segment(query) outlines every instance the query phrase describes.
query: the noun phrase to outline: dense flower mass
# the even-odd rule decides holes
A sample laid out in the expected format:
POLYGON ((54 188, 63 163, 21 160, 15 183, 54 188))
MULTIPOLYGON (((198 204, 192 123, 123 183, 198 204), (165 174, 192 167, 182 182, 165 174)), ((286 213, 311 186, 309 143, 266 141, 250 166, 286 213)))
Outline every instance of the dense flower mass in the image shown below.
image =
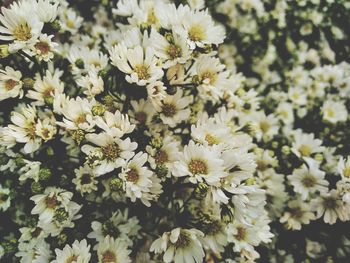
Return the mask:
POLYGON ((0 14, 0 262, 74 263, 129 263, 167 262, 182 263, 223 262, 345 262, 350 255, 350 237, 346 231, 350 217, 350 160, 349 133, 350 90, 349 37, 343 23, 350 21, 350 5, 345 1, 188 0, 184 1, 156 0, 82 1, 56 0, 20 0, 4 2, 0 14))

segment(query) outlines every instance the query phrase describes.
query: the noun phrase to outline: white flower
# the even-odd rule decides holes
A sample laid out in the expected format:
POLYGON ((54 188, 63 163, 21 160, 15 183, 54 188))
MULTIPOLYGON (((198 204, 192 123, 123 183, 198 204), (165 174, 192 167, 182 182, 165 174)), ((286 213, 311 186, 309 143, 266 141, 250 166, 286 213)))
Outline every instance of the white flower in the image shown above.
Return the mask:
POLYGON ((288 209, 283 215, 280 219, 281 224, 282 223, 286 223, 287 229, 297 230, 301 230, 302 224, 309 224, 310 220, 314 220, 315 218, 315 214, 311 211, 310 204, 303 201, 299 199, 296 200, 293 200, 289 202, 288 203, 288 209))
POLYGON ((136 83, 137 85, 144 86, 149 83, 152 83, 160 79, 164 74, 161 68, 157 65, 158 61, 155 56, 153 48, 148 47, 144 50, 142 46, 136 46, 133 48, 127 48, 123 42, 113 47, 110 51, 110 57, 114 66, 115 66, 121 71, 127 74, 124 78, 130 83, 136 83))
POLYGON ((23 263, 49 263, 51 258, 51 252, 49 244, 47 243, 43 240, 39 241, 41 242, 36 242, 20 243, 19 242, 18 251, 15 255, 20 258, 21 258, 20 262, 23 263))
POLYGON ((348 113, 346 108, 344 104, 344 102, 327 100, 328 101, 325 101, 322 107, 323 116, 323 120, 327 121, 331 123, 343 122, 347 120, 348 113))
POLYGON ((117 168, 122 167, 126 162, 128 160, 134 156, 134 151, 137 147, 137 143, 131 142, 130 138, 123 140, 118 138, 114 138, 106 133, 101 133, 99 134, 87 134, 86 139, 96 145, 98 146, 96 147, 87 144, 82 146, 82 150, 87 156, 87 164, 94 169, 93 170, 96 175, 100 175, 108 173, 112 171, 117 168))
POLYGON ((114 114, 108 111, 104 113, 103 117, 99 117, 99 116, 95 119, 96 125, 102 129, 109 135, 116 138, 120 138, 124 135, 130 133, 134 130, 135 126, 135 125, 130 123, 128 115, 123 114, 118 110, 116 110, 114 114))
POLYGON ((52 42, 53 35, 48 36, 47 34, 41 34, 38 39, 29 42, 28 47, 29 45, 28 50, 24 51, 29 54, 31 56, 35 56, 37 57, 39 61, 43 61, 47 62, 53 59, 54 55, 54 52, 57 52, 56 48, 58 44, 54 42, 52 42))
POLYGON ((289 98, 294 104, 299 105, 305 105, 307 102, 307 95, 302 88, 298 87, 293 87, 288 89, 288 94, 289 98))
POLYGON ((350 211, 349 206, 345 206, 342 201, 337 190, 333 189, 330 192, 322 194, 311 202, 313 208, 317 213, 317 218, 323 217, 324 222, 330 224, 335 224, 338 218, 342 221, 350 220, 350 211))
POLYGON ((201 47, 212 44, 217 45, 223 42, 225 35, 225 31, 223 27, 218 25, 215 25, 212 18, 208 13, 208 11, 198 11, 200 12, 187 11, 184 16, 182 20, 182 29, 175 28, 175 31, 179 30, 179 33, 185 34, 188 40, 188 43, 191 49, 195 49, 196 46, 201 47), (184 28, 185 32, 181 32, 184 28))
POLYGON ((10 52, 15 52, 20 49, 26 47, 28 41, 37 38, 42 30, 43 24, 38 18, 34 12, 33 7, 29 5, 24 1, 19 2, 15 2, 8 8, 2 7, 1 10, 0 19, 2 26, 0 26, 0 40, 14 42, 10 44, 9 49, 10 52))
POLYGON ((152 122, 152 118, 153 118, 156 112, 151 102, 148 100, 141 99, 140 101, 132 100, 130 103, 133 109, 128 111, 128 114, 130 117, 131 122, 140 125, 148 125, 152 122))
POLYGON ((220 157, 220 147, 208 147, 201 145, 196 144, 191 140, 190 143, 184 147, 183 153, 178 156, 179 160, 175 162, 173 167, 172 174, 176 177, 188 176, 189 181, 192 183, 202 182, 204 181, 211 185, 218 186, 221 178, 226 176, 226 172, 224 172, 224 161, 220 157))
POLYGON ((159 33, 153 28, 150 35, 150 42, 153 47, 155 51, 155 55, 160 58, 164 61, 163 67, 168 68, 177 64, 177 63, 184 64, 189 60, 191 53, 187 44, 185 38, 176 33, 170 34, 164 36, 159 33))
MULTIPOLYGON (((139 220, 135 216, 129 217, 127 209, 123 211, 121 210, 115 211, 109 219, 102 223, 93 220, 90 227, 94 230, 88 234, 88 237, 94 239, 98 242, 103 242, 106 236, 110 236, 121 241, 131 247, 133 243, 133 239, 139 237, 139 230, 142 228, 139 224, 139 220)), ((96 249, 97 245, 93 248, 96 249)))
POLYGON ((82 194, 86 193, 90 193, 97 190, 97 185, 98 181, 95 178, 95 176, 91 168, 87 166, 83 166, 78 169, 74 170, 76 176, 72 181, 76 186, 76 190, 80 192, 82 194))
POLYGON ((349 155, 346 159, 342 157, 341 156, 338 162, 337 168, 337 172, 346 180, 350 180, 350 157, 349 155))
POLYGON ((78 85, 84 89, 83 94, 90 96, 88 97, 93 97, 103 92, 104 90, 104 84, 103 80, 99 75, 98 77, 98 72, 95 70, 90 70, 86 76, 82 76, 81 78, 76 81, 78 85))
POLYGON ((160 117, 164 124, 166 124, 170 126, 170 127, 174 127, 181 122, 186 120, 189 118, 190 114, 190 110, 188 106, 192 101, 192 96, 183 96, 183 92, 179 89, 176 93, 176 94, 172 96, 168 96, 163 100, 161 108, 160 117))
POLYGON ((89 263, 90 261, 91 255, 89 251, 90 249, 90 245, 88 245, 86 240, 85 239, 81 241, 75 240, 72 246, 66 245, 65 246, 62 250, 56 248, 55 251, 56 255, 56 259, 51 262, 53 263, 65 263, 69 262, 84 263, 89 263))
POLYGON ((328 191, 328 182, 325 178, 325 173, 319 169, 319 164, 311 158, 307 158, 306 160, 308 167, 304 164, 299 168, 294 170, 292 175, 288 175, 287 177, 294 188, 294 191, 301 194, 302 199, 304 200, 308 198, 310 194, 317 192, 323 193, 328 191))
POLYGON ((39 220, 43 222, 48 223, 52 221, 56 211, 59 207, 63 207, 68 210, 71 199, 73 195, 72 193, 60 188, 52 187, 47 187, 44 193, 33 196, 29 199, 35 202, 35 206, 30 213, 39 215, 39 220))
POLYGON ((203 236, 202 232, 196 229, 187 229, 175 228, 170 232, 166 232, 159 238, 153 242, 151 246, 150 251, 157 254, 165 252, 163 258, 164 262, 169 263, 173 261, 176 263, 191 263, 202 262, 205 255, 203 250, 202 245, 199 239, 203 236))
POLYGON ((296 156, 305 158, 306 157, 310 157, 310 155, 314 153, 321 152, 324 150, 324 147, 320 145, 322 145, 322 141, 319 139, 315 139, 314 134, 306 134, 304 133, 299 129, 293 133, 294 135, 294 142, 293 142, 291 150, 296 156))
POLYGON ((23 83, 21 80, 22 76, 21 72, 17 71, 12 68, 6 65, 5 70, 1 69, 0 70, 0 101, 9 98, 14 98, 18 96, 22 99, 23 93, 23 88, 22 90, 23 83))
POLYGON ((279 104, 276 110, 276 112, 278 115, 281 121, 288 125, 288 124, 292 124, 294 121, 294 116, 293 107, 290 103, 284 102, 283 102, 279 104))
POLYGON ((119 175, 119 177, 123 180, 124 184, 123 188, 125 189, 127 196, 131 198, 131 201, 135 202, 136 198, 139 198, 145 205, 150 206, 149 201, 145 198, 144 193, 150 192, 150 188, 152 184, 150 178, 153 174, 147 167, 143 167, 146 162, 148 157, 147 153, 139 152, 127 163, 125 167, 119 175))
POLYGON ((79 17, 76 12, 71 9, 63 9, 62 7, 63 12, 61 12, 60 17, 60 24, 63 30, 66 31, 67 31, 73 34, 76 34, 81 26, 83 21, 83 19, 80 15, 79 17))
POLYGON ((105 239, 98 244, 97 252, 99 263, 116 263, 120 262, 127 263, 131 263, 131 261, 129 255, 131 251, 127 249, 127 247, 125 243, 124 243, 119 239, 115 239, 109 236, 108 235, 105 239))
POLYGON ((30 178, 36 182, 40 181, 39 180, 39 173, 41 165, 41 162, 35 161, 31 161, 23 159, 25 165, 19 170, 20 174, 21 174, 19 178, 20 181, 24 181, 30 178))

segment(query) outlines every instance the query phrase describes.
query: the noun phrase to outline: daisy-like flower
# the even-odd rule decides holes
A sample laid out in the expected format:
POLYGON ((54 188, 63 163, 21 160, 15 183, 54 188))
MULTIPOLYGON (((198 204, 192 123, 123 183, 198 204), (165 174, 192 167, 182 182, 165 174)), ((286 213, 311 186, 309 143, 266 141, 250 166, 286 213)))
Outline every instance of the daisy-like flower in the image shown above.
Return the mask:
POLYGON ((0 210, 5 211, 10 207, 10 199, 11 201, 9 194, 10 196, 10 189, 6 188, 3 188, 1 184, 0 185, 0 210))
POLYGON ((91 168, 87 166, 83 166, 78 169, 74 170, 76 176, 72 181, 76 186, 76 190, 80 192, 82 194, 86 193, 90 193, 97 190, 97 185, 98 181, 97 181, 93 172, 91 168))
POLYGON ((36 39, 28 44, 28 50, 24 51, 29 54, 31 56, 35 56, 37 57, 39 61, 43 61, 47 62, 53 59, 54 55, 54 52, 57 52, 56 48, 58 44, 54 42, 52 42, 53 35, 48 36, 47 34, 41 34, 38 39, 36 39))
POLYGON ((190 114, 190 110, 188 106, 192 101, 192 96, 183 96, 183 92, 179 89, 176 93, 176 94, 172 96, 168 96, 163 100, 162 105, 160 111, 160 117, 164 124, 171 126, 169 127, 173 127, 189 118, 190 114))
POLYGON ((135 83, 140 86, 144 86, 149 83, 152 83, 160 79, 164 74, 162 69, 158 65, 158 60, 155 56, 153 47, 148 47, 144 50, 142 46, 136 46, 133 48, 127 48, 123 42, 113 47, 110 51, 110 57, 113 65, 117 67, 121 71, 127 74, 124 78, 130 83, 135 83))
POLYGON ((239 252, 243 250, 244 250, 252 252, 254 251, 254 246, 258 245, 258 240, 256 237, 255 233, 256 229, 252 226, 250 225, 242 224, 236 220, 232 223, 228 224, 226 231, 229 244, 230 243, 234 243, 233 249, 235 252, 239 252))
POLYGON ((23 96, 23 92, 22 85, 23 87, 23 82, 21 81, 22 75, 20 71, 17 71, 12 68, 6 65, 5 70, 1 69, 0 70, 0 101, 9 98, 14 98, 18 96, 21 98, 23 96))
POLYGON ((92 146, 87 144, 82 146, 81 150, 87 155, 87 163, 93 170, 96 175, 100 175, 105 174, 112 171, 117 168, 122 167, 126 162, 128 160, 133 157, 134 151, 137 147, 137 143, 131 142, 130 138, 123 140, 111 136, 105 133, 101 133, 99 134, 87 134, 86 139, 96 145, 97 147, 92 146))
POLYGON ((332 189, 330 192, 321 194, 322 195, 316 198, 317 199, 312 200, 311 205, 314 211, 316 211, 316 217, 319 218, 323 216, 324 223, 332 224, 336 223, 338 217, 341 221, 345 221, 350 219, 350 211, 349 207, 344 205, 339 193, 336 189, 332 189))
POLYGON ((326 100, 328 101, 325 101, 322 107, 323 116, 323 120, 324 120, 331 123, 343 122, 347 120, 348 113, 346 108, 344 104, 344 102, 338 101, 326 100))
POLYGON ((110 236, 116 239, 119 239, 129 247, 133 244, 133 239, 139 237, 139 231, 142 227, 139 225, 139 221, 136 216, 129 217, 127 208, 125 211, 119 210, 114 212, 110 218, 104 222, 101 223, 97 221, 94 221, 90 224, 93 231, 88 234, 88 237, 94 239, 98 242, 103 242, 106 236, 110 236))
POLYGON ((127 248, 126 244, 119 239, 115 239, 109 236, 108 235, 105 239, 98 244, 97 252, 99 263, 117 263, 121 262, 126 263, 130 263, 131 261, 129 255, 131 251, 127 249, 127 248))
POLYGON ((185 30, 184 34, 185 34, 188 40, 188 43, 191 49, 195 49, 196 46, 201 47, 212 44, 217 45, 223 42, 225 35, 225 31, 223 27, 218 25, 214 24, 213 20, 208 13, 208 11, 201 11, 197 12, 189 11, 184 15, 182 22, 182 29, 175 28, 175 32, 177 30, 182 31, 181 29, 185 30))
POLYGON ((26 106, 21 108, 21 113, 17 112, 11 112, 11 120, 13 124, 8 125, 8 127, 3 130, 4 135, 10 136, 15 138, 16 142, 21 143, 25 143, 23 150, 26 153, 30 153, 36 151, 40 147, 42 139, 36 135, 37 113, 36 108, 30 106, 26 106))
POLYGON ((38 74, 37 75, 33 86, 33 90, 29 90, 26 97, 37 101, 33 104, 40 106, 47 104, 52 104, 54 100, 55 94, 62 94, 64 90, 64 85, 60 78, 64 72, 57 70, 52 73, 48 70, 43 78, 38 74))
POLYGON ((294 170, 292 175, 288 175, 287 177, 294 188, 294 192, 301 194, 302 200, 306 200, 310 194, 317 192, 323 193, 328 191, 328 182, 325 178, 325 173, 319 169, 319 164, 311 158, 307 158, 306 160, 308 167, 304 164, 299 168, 294 170))
POLYGON ((218 101, 223 95, 223 88, 230 83, 228 78, 229 76, 229 72, 224 70, 226 65, 221 64, 219 59, 208 56, 202 56, 197 60, 196 59, 195 65, 191 69, 190 74, 199 84, 198 88, 200 96, 206 99, 218 101))
POLYGON ((175 140, 174 137, 169 134, 166 134, 162 139, 162 144, 160 147, 156 147, 146 146, 146 149, 149 155, 149 162, 152 168, 154 169, 162 167, 167 169, 166 174, 169 175, 172 169, 174 163, 177 159, 179 152, 179 141, 175 140))
POLYGON ((322 145, 322 141, 319 139, 315 139, 314 134, 306 134, 304 133, 299 129, 293 133, 294 135, 294 141, 292 145, 291 151, 297 156, 300 158, 303 157, 309 157, 314 153, 322 152, 324 149, 324 147, 320 145, 322 145))
POLYGON ((130 133, 134 130, 135 126, 135 125, 130 123, 128 115, 123 114, 118 110, 116 110, 114 114, 108 111, 104 113, 103 117, 98 116, 95 120, 97 126, 104 130, 107 134, 111 136, 116 138, 120 138, 124 135, 130 133))
POLYGON ((133 99, 130 103, 132 107, 132 110, 129 110, 128 113, 131 122, 140 125, 148 125, 152 122, 152 118, 153 118, 156 112, 150 101, 142 99, 138 101, 134 100, 133 99))
POLYGON ((170 232, 166 232, 159 238, 153 242, 149 250, 157 254, 164 253, 163 259, 165 263, 169 263, 173 261, 176 263, 191 263, 202 262, 205 255, 203 249, 200 239, 204 234, 200 231, 196 229, 187 229, 175 228, 170 232))
POLYGON ((104 84, 103 80, 98 74, 97 70, 90 70, 86 76, 82 76, 81 78, 76 81, 78 85, 84 89, 83 93, 88 96, 90 97, 94 97, 94 96, 99 94, 104 91, 104 84))
POLYGON ((57 122, 57 124, 69 130, 78 130, 80 129, 84 131, 91 131, 95 124, 93 118, 92 108, 96 103, 94 100, 90 101, 86 99, 82 99, 80 96, 75 99, 71 99, 63 97, 65 96, 56 95, 54 101, 54 110, 58 113, 64 115, 63 122, 57 122))
POLYGON ((159 33, 153 28, 150 35, 150 42, 153 47, 155 51, 155 55, 160 58, 164 61, 163 67, 168 68, 177 64, 178 63, 182 64, 186 63, 189 58, 190 58, 191 52, 186 42, 186 39, 176 33, 170 34, 169 33, 164 36, 159 33))
POLYGON ((185 146, 183 152, 178 156, 179 160, 175 162, 173 167, 172 174, 176 177, 188 176, 189 181, 195 184, 198 182, 202 182, 204 181, 211 185, 218 186, 221 178, 227 176, 223 166, 224 162, 220 157, 220 147, 208 147, 201 145, 196 144, 191 140, 188 145, 185 146))
POLYGON ((49 263, 51 258, 51 252, 49 244, 44 241, 45 240, 40 240, 40 242, 28 242, 19 243, 18 250, 18 251, 15 255, 20 258, 21 258, 21 262, 30 263, 28 262, 35 263, 49 263))
POLYGON ((288 211, 284 213, 282 217, 280 218, 280 222, 286 224, 287 229, 297 230, 301 230, 302 224, 309 224, 311 220, 315 220, 315 215, 311 210, 310 204, 303 201, 299 199, 295 200, 293 200, 289 202, 288 203, 288 211))
POLYGON ((35 206, 30 213, 39 215, 39 220, 43 222, 49 223, 54 218, 55 212, 59 207, 67 208, 70 202, 73 195, 72 193, 60 188, 52 187, 47 187, 44 193, 36 195, 29 199, 35 202, 35 206))
POLYGON ((276 109, 276 112, 279 117, 281 121, 288 125, 288 124, 292 124, 294 121, 294 117, 293 106, 289 103, 285 102, 281 102, 276 109))
POLYGON ((35 13, 33 14, 34 11, 30 5, 25 4, 25 1, 15 2, 9 8, 1 7, 0 21, 2 25, 0 28, 0 40, 6 41, 10 41, 9 51, 14 52, 27 46, 28 41, 32 40, 37 38, 42 30, 43 24, 38 18, 35 13))
POLYGON ((152 182, 150 178, 153 174, 147 167, 143 167, 146 162, 148 157, 147 153, 139 152, 129 161, 123 169, 119 176, 123 181, 124 183, 123 187, 126 192, 126 195, 130 198, 132 202, 136 202, 136 198, 142 199, 141 200, 146 206, 150 206, 150 202, 145 197, 143 194, 145 192, 150 192, 150 189, 152 182))
POLYGON ((53 263, 64 263, 71 262, 88 263, 90 262, 91 254, 89 251, 90 249, 90 245, 88 245, 86 240, 85 239, 81 241, 75 240, 71 247, 68 243, 62 250, 56 248, 55 251, 56 255, 56 259, 51 262, 53 263))
POLYGON ((69 8, 65 9, 61 8, 63 9, 63 12, 60 13, 60 24, 63 30, 66 31, 70 32, 72 34, 76 34, 81 26, 83 21, 83 18, 80 16, 73 10, 69 8))
POLYGON ((341 156, 338 162, 337 168, 337 172, 342 176, 342 178, 346 180, 350 180, 350 157, 349 155, 346 159, 342 157, 341 156))

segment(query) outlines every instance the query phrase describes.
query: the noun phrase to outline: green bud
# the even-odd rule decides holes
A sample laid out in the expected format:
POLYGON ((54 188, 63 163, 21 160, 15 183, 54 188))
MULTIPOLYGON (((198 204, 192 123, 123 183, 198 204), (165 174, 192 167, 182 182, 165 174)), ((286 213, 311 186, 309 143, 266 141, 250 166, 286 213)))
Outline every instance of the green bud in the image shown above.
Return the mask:
POLYGON ((35 81, 34 80, 34 79, 27 77, 23 79, 23 87, 29 89, 33 87, 35 81))
POLYGON ((316 161, 322 162, 324 158, 323 159, 323 155, 321 153, 317 153, 314 158, 315 158, 316 161))
POLYGON ((155 171, 157 175, 161 178, 167 177, 166 176, 168 173, 168 168, 166 166, 162 165, 157 165, 156 170, 157 171, 155 171))
POLYGON ((83 69, 84 67, 84 61, 83 60, 79 58, 79 59, 76 60, 75 64, 78 68, 83 69))
POLYGON ((74 141, 79 145, 85 138, 85 132, 81 129, 77 129, 79 130, 73 130, 71 131, 71 135, 74 141))
POLYGON ((241 88, 236 91, 238 92, 236 92, 239 97, 243 97, 246 93, 247 92, 243 89, 245 88, 241 88))
POLYGON ((57 238, 58 240, 58 244, 61 246, 65 244, 66 244, 67 240, 67 235, 63 233, 61 233, 57 238))
POLYGON ((194 75, 192 78, 192 82, 196 84, 200 84, 200 79, 198 75, 194 75))
POLYGON ((60 221, 58 222, 62 222, 68 219, 69 214, 68 213, 65 209, 66 208, 61 207, 63 208, 58 208, 55 212, 54 216, 55 220, 60 221))
POLYGON ((49 156, 53 156, 54 155, 54 151, 52 147, 48 147, 46 151, 47 155, 49 156))
POLYGON ((153 147, 158 149, 162 147, 163 144, 162 139, 161 137, 156 137, 158 138, 152 138, 151 142, 150 140, 150 145, 153 147))
POLYGON ((109 0, 101 0, 101 4, 104 6, 107 6, 109 4, 109 0))
POLYGON ((56 31, 60 31, 61 27, 61 25, 58 19, 54 20, 51 24, 51 27, 56 31))
POLYGON ((118 178, 113 178, 110 182, 110 187, 112 191, 120 191, 123 187, 123 183, 122 179, 118 178))
POLYGON ((276 141, 273 141, 271 146, 273 147, 271 148, 277 149, 279 145, 280 144, 276 141))
POLYGON ((195 194, 197 198, 203 198, 206 194, 208 190, 208 185, 205 183, 202 182, 198 184, 194 191, 195 191, 195 194))
POLYGON ((204 50, 204 52, 208 54, 209 53, 213 51, 213 49, 211 45, 205 45, 204 50))
POLYGON ((41 186, 40 182, 35 182, 35 181, 31 183, 31 190, 33 194, 37 194, 42 193, 43 189, 42 184, 41 186))
POLYGON ((50 178, 52 174, 50 170, 47 168, 43 168, 39 170, 39 180, 42 181, 46 181, 50 178))
POLYGON ((113 105, 114 103, 114 99, 111 95, 107 95, 102 98, 104 99, 102 99, 104 104, 108 106, 113 105))
POLYGON ((92 111, 93 115, 97 116, 101 116, 105 113, 106 109, 106 108, 103 104, 99 103, 98 103, 92 107, 92 111))
POLYGON ((107 76, 108 72, 107 70, 103 69, 99 71, 98 74, 101 78, 105 78, 107 76))
POLYGON ((252 185, 256 184, 256 182, 255 178, 248 178, 246 181, 246 185, 252 185))
POLYGON ((174 39, 172 34, 170 33, 166 33, 164 37, 165 37, 166 40, 170 43, 174 43, 174 39))
POLYGON ((0 58, 5 58, 10 55, 8 48, 9 46, 5 44, 1 45, 0 46, 0 58))
POLYGON ((15 160, 15 162, 17 166, 21 166, 25 165, 25 163, 22 157, 17 157, 15 160))
POLYGON ((286 145, 285 144, 282 148, 282 153, 286 155, 289 155, 291 152, 290 147, 286 145))
POLYGON ((6 254, 9 254, 14 253, 17 249, 18 243, 17 245, 17 240, 15 239, 9 239, 11 240, 7 240, 1 244, 4 250, 5 255, 6 254))
POLYGON ((44 99, 45 103, 50 104, 48 105, 52 105, 54 101, 54 98, 51 96, 46 97, 44 99))

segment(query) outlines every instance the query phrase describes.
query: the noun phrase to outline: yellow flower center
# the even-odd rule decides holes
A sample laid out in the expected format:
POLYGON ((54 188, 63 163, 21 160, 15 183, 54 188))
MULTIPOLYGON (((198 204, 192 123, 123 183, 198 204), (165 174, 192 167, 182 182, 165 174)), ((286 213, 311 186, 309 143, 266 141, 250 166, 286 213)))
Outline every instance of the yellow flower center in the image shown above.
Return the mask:
POLYGON ((27 23, 24 23, 19 25, 14 29, 13 34, 14 38, 17 40, 21 41, 25 41, 29 40, 32 36, 31 31, 31 29, 27 23))
POLYGON ((205 137, 205 139, 208 143, 210 146, 216 144, 220 143, 219 142, 219 140, 215 137, 209 134, 208 133, 205 137))
POLYGON ((188 31, 189 39, 193 41, 200 41, 204 39, 205 37, 205 32, 202 26, 198 24, 197 25, 193 25, 188 31))
POLYGON ((300 146, 299 149, 298 149, 302 156, 310 156, 311 152, 312 154, 312 150, 308 145, 304 145, 304 144, 300 146))
POLYGON ((190 172, 195 175, 200 174, 207 174, 208 172, 208 168, 205 162, 199 159, 193 159, 189 162, 188 167, 190 172))
POLYGON ((343 170, 343 175, 346 177, 350 177, 350 166, 346 166, 343 170))
POLYGON ((144 65, 139 65, 137 66, 136 66, 134 70, 138 76, 139 79, 141 80, 145 80, 149 78, 150 76, 148 72, 148 67, 147 67, 144 65))
POLYGON ((167 53, 170 57, 172 59, 179 58, 181 55, 181 48, 179 46, 173 44, 169 45, 169 46, 167 50, 167 53))

